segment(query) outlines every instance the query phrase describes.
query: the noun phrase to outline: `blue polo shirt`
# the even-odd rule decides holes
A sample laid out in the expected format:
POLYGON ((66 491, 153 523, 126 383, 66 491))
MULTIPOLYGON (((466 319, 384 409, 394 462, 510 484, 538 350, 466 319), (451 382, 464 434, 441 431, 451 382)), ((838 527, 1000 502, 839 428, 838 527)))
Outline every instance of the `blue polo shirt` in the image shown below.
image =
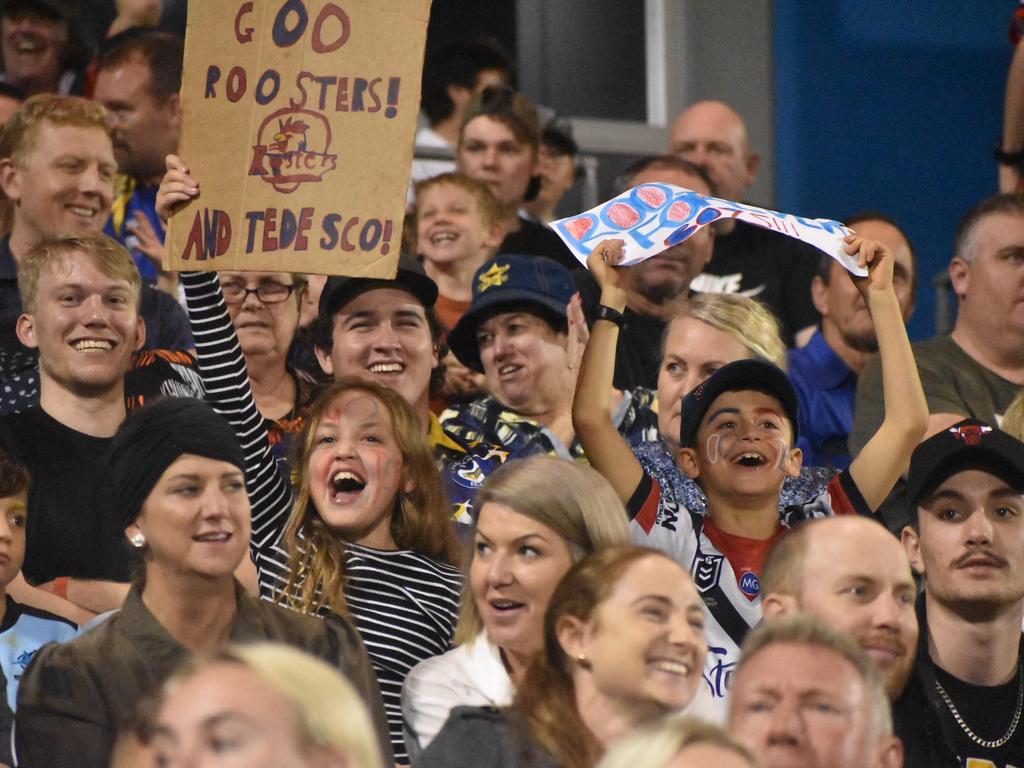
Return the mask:
POLYGON ((828 344, 819 329, 806 346, 791 350, 788 355, 789 375, 798 397, 800 437, 797 444, 802 451, 804 466, 831 467, 840 470, 848 469, 851 459, 847 443, 853 424, 857 375, 828 344))

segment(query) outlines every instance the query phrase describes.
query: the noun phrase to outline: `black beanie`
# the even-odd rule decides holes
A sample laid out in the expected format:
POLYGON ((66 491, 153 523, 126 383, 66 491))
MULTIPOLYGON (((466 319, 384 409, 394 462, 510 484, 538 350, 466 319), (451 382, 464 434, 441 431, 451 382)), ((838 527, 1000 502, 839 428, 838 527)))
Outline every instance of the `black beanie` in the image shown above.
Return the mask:
POLYGON ((244 455, 232 427, 205 402, 189 398, 166 397, 145 406, 128 418, 115 435, 109 461, 113 477, 117 510, 126 527, 137 518, 147 497, 165 470, 184 453, 232 463, 244 472, 245 468, 244 455))

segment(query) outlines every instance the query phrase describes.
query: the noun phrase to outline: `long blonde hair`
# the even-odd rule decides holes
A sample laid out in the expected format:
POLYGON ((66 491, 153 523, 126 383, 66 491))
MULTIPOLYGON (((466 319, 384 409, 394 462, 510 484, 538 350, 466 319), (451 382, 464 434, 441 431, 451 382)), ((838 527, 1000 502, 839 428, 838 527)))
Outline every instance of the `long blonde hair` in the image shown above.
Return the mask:
MULTIPOLYGON (((474 533, 480 510, 488 503, 501 504, 552 529, 566 541, 574 562, 593 552, 629 542, 628 519, 622 503, 606 479, 594 469, 572 461, 551 456, 534 456, 526 459, 509 461, 488 477, 475 499, 474 533)), ((464 584, 458 625, 455 636, 455 644, 471 642, 484 628, 467 577, 464 584)))
MULTIPOLYGON (((665 335, 676 320, 687 317, 691 317, 732 336, 750 352, 751 356, 771 362, 783 370, 787 370, 786 344, 782 341, 779 319, 763 304, 742 294, 730 293, 697 293, 688 299, 680 311, 666 327, 665 335)), ((662 357, 664 357, 664 337, 662 343, 662 357)))
POLYGON ((355 377, 342 377, 326 388, 313 403, 301 438, 294 466, 301 469, 295 479, 295 502, 283 536, 289 559, 288 581, 278 600, 303 613, 314 613, 324 608, 340 614, 347 610, 344 596, 346 543, 330 529, 310 499, 309 461, 315 442, 315 433, 330 404, 347 391, 360 391, 376 398, 389 413, 395 437, 403 458, 403 478, 410 481, 413 490, 397 494, 390 523, 390 531, 397 546, 454 565, 459 563, 459 549, 452 526, 439 475, 419 420, 407 402, 395 392, 375 382, 355 377))

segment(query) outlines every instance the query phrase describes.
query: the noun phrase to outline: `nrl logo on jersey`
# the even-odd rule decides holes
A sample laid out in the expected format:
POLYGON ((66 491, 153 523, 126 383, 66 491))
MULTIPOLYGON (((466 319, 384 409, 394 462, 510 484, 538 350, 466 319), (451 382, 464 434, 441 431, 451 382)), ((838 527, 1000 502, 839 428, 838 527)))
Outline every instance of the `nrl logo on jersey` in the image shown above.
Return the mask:
POLYGON ((692 572, 694 582, 699 592, 704 593, 712 589, 718 584, 724 557, 720 555, 698 555, 695 559, 692 572))

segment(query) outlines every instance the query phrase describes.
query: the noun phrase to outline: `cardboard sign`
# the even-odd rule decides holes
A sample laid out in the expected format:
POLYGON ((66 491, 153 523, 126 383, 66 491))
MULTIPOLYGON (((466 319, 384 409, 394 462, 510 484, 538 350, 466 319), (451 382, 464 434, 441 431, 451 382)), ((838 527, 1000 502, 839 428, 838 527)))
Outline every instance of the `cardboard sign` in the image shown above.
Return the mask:
POLYGON ((580 262, 584 264, 593 247, 603 240, 611 238, 625 239, 623 267, 636 264, 684 241, 702 228, 719 219, 732 218, 781 233, 808 243, 830 255, 855 275, 865 276, 868 271, 858 266, 856 259, 845 253, 843 239, 853 231, 838 222, 826 219, 809 219, 703 195, 691 190, 664 183, 648 183, 637 186, 586 212, 553 222, 552 226, 580 262))
POLYGON ((389 277, 395 276, 420 97, 422 62, 431 0, 203 0, 190 3, 182 89, 183 133, 179 152, 200 186, 200 196, 172 217, 167 238, 170 269, 256 270, 389 277))

